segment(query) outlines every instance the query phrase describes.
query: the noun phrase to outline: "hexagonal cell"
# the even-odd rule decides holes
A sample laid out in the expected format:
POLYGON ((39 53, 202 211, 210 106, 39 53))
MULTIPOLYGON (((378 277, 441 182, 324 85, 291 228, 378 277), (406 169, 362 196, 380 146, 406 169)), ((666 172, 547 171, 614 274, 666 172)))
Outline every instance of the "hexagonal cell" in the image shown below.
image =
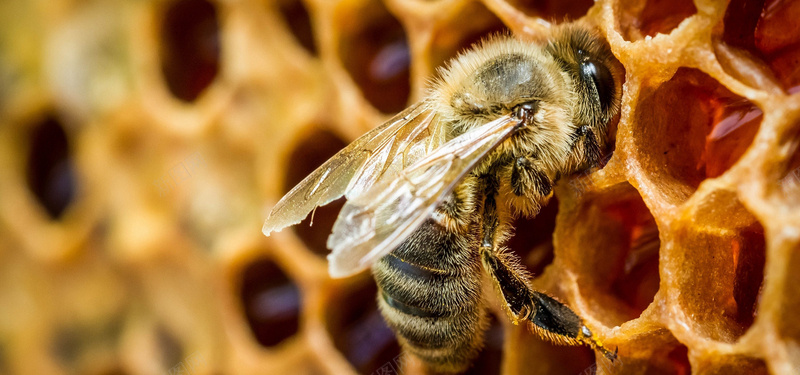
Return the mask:
POLYGON ((800 4, 794 1, 776 0, 759 0, 755 1, 739 0, 733 0, 728 6, 724 20, 725 30, 722 40, 726 43, 748 51, 756 61, 769 67, 779 80, 786 91, 792 93, 800 91, 800 65, 796 64, 800 56, 800 28, 796 21, 800 14, 800 4))
POLYGON ((763 281, 766 249, 763 227, 741 204, 734 193, 719 191, 711 194, 702 203, 690 208, 682 217, 687 218, 675 224, 674 245, 668 246, 665 267, 670 278, 666 281, 672 293, 676 293, 680 305, 691 322, 694 332, 714 340, 732 342, 745 333, 754 320, 763 281))
POLYGON ((674 204, 679 204, 689 196, 704 179, 721 175, 736 162, 751 144, 763 117, 761 110, 749 101, 732 93, 706 74, 694 69, 680 68, 671 80, 652 90, 646 90, 637 106, 634 123, 637 128, 634 140, 640 154, 638 158, 644 168, 653 180, 658 182, 655 186, 674 204))
POLYGON ((326 325, 336 347, 356 370, 362 374, 372 374, 387 363, 396 363, 400 352, 400 347, 392 331, 385 322, 378 309, 376 300, 377 288, 372 280, 352 290, 344 291, 337 291, 330 295, 327 305, 326 325))
POLYGON ((569 20, 575 20, 584 16, 593 4, 592 0, 563 1, 553 0, 539 1, 529 0, 513 0, 508 2, 519 10, 530 16, 534 16, 548 20, 556 23, 560 23, 569 20))
POLYGON ((406 107, 410 93, 410 66, 411 58, 405 32, 402 25, 384 6, 380 1, 372 0, 352 14, 341 15, 342 39, 339 46, 339 56, 345 68, 360 89, 364 97, 378 110, 385 113, 395 113, 406 107), (350 17, 355 17, 359 22, 354 22, 350 17))
POLYGON ((472 2, 465 6, 443 26, 439 28, 433 37, 431 55, 431 62, 433 66, 442 66, 448 61, 469 48, 475 43, 489 36, 504 33, 510 33, 509 29, 505 26, 499 18, 479 2, 472 2), (464 20, 471 20, 465 23, 464 20))
POLYGON ((590 193, 575 210, 571 210, 555 231, 560 248, 565 249, 558 254, 579 277, 577 282, 584 297, 593 301, 593 305, 606 314, 614 325, 636 318, 650 305, 660 285, 659 264, 659 251, 660 245, 659 232, 653 217, 636 190, 626 183, 600 193, 590 193))
POLYGON ((218 73, 220 61, 220 34, 217 10, 211 2, 204 0, 176 0, 167 6, 161 24, 160 36, 161 40, 160 48, 161 70, 166 84, 171 93, 178 99, 188 102, 194 101, 212 82, 218 73))
POLYGON ((627 21, 621 24, 621 32, 624 38, 629 41, 639 40, 647 36, 653 37, 659 34, 668 34, 675 28, 685 19, 698 12, 692 0, 669 1, 671 0, 648 0, 644 2, 640 1, 625 0, 620 3, 619 8, 622 18, 627 21))
MULTIPOLYGON (((288 160, 285 170, 286 174, 284 182, 284 192, 287 192, 331 157, 348 144, 332 133, 327 131, 315 131, 297 143, 288 160)), ((327 239, 345 201, 341 198, 327 205, 320 207, 298 224, 291 227, 298 237, 312 252, 323 256, 328 254, 327 239)))
POLYGON ((47 117, 34 127, 29 135, 30 141, 27 161, 26 178, 29 189, 52 219, 59 219, 76 195, 77 183, 71 159, 69 142, 63 126, 53 115, 47 117))
POLYGON ((534 277, 542 274, 545 268, 552 263, 554 255, 553 252, 553 232, 555 229, 556 218, 559 204, 558 199, 554 196, 547 205, 543 206, 539 213, 535 217, 529 218, 521 217, 515 220, 514 225, 515 233, 506 244, 515 254, 519 256, 526 269, 531 272, 534 277))
POLYGON ((301 297, 299 289, 273 261, 264 258, 253 261, 242 271, 240 289, 241 307, 246 318, 251 331, 257 342, 266 347, 273 347, 296 334, 299 328, 300 321, 301 297))
POLYGON ((307 8, 302 0, 279 0, 277 3, 278 9, 289 29, 299 44, 306 50, 313 55, 317 55, 318 51, 314 37, 314 32, 312 26, 312 21, 307 8))

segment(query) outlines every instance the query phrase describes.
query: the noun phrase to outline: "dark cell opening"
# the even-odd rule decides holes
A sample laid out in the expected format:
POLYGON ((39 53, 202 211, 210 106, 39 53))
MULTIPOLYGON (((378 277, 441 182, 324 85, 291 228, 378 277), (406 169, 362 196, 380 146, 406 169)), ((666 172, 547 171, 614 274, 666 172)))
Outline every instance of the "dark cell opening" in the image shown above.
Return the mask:
POLYGON ((181 343, 166 327, 159 325, 156 330, 156 335, 157 345, 161 358, 162 364, 164 369, 170 369, 182 362, 184 358, 184 351, 183 346, 181 343))
POLYGON ((749 328, 754 321, 758 302, 760 298, 763 281, 766 252, 766 247, 763 227, 758 222, 750 227, 743 229, 737 237, 732 241, 733 263, 735 278, 733 296, 737 304, 736 320, 743 326, 749 328))
POLYGON ((688 375, 692 373, 691 369, 691 365, 689 361, 688 354, 688 349, 686 346, 679 344, 674 349, 670 351, 667 357, 669 361, 672 365, 673 370, 672 374, 679 375, 688 375))
POLYGON ((76 179, 70 154, 70 146, 65 132, 61 124, 54 117, 48 117, 43 121, 34 127, 30 135, 30 146, 28 155, 27 174, 27 183, 30 190, 52 219, 58 219, 76 196, 76 179))
POLYGON ((754 50, 754 32, 758 23, 760 15, 764 5, 764 0, 731 0, 728 6, 723 20, 725 27, 723 35, 723 41, 728 44, 737 47, 749 50, 754 50))
POLYGON ((686 18, 690 17, 695 14, 697 10, 692 0, 648 0, 639 18, 640 22, 638 26, 644 36, 654 36, 659 33, 668 34, 682 22, 686 18))
POLYGON ((768 63, 786 91, 792 94, 800 92, 800 21, 800 2, 781 0, 766 0, 754 33, 754 44, 766 57, 768 63))
POLYGON ((216 9, 212 3, 204 0, 177 0, 167 7, 161 27, 161 67, 164 78, 169 89, 176 98, 188 102, 194 101, 213 80, 219 71, 220 48, 219 25, 216 9))
POLYGON ((279 10, 287 24, 287 25, 299 44, 313 55, 317 55, 317 49, 314 37, 311 18, 307 9, 302 0, 282 0, 278 2, 279 10))
POLYGON ((593 4, 592 0, 563 1, 555 0, 516 0, 509 2, 517 8, 521 10, 529 16, 534 16, 559 23, 569 20, 575 20, 585 15, 593 4))
POLYGON ((459 15, 452 18, 453 27, 444 27, 439 29, 438 33, 434 36, 431 61, 435 66, 443 66, 446 62, 472 47, 476 43, 492 35, 510 34, 510 31, 500 19, 480 3, 476 2, 463 7, 459 15), (470 22, 463 22, 463 20, 470 20, 470 22))
POLYGON ((553 197, 548 204, 541 209, 537 216, 530 218, 521 217, 515 220, 514 224, 515 230, 515 235, 508 241, 507 246, 515 253, 519 256, 522 262, 534 277, 541 275, 546 267, 551 264, 554 258, 553 247, 553 234, 559 203, 557 198, 553 197))
POLYGON ((381 367, 390 363, 397 368, 399 360, 400 348, 394 334, 384 321, 377 307, 376 298, 377 289, 374 283, 370 280, 367 284, 347 293, 333 295, 328 305, 337 307, 329 310, 328 319, 328 328, 337 348, 360 374, 373 374, 381 367))
POLYGON ((366 99, 378 110, 385 113, 395 113, 406 107, 410 93, 410 68, 411 58, 405 32, 400 22, 387 11, 380 1, 373 1, 358 12, 358 22, 348 22, 345 26, 339 52, 344 65, 366 99))
POLYGON ((608 218, 625 231, 628 248, 623 260, 621 271, 613 282, 611 287, 612 293, 629 306, 639 315, 652 301, 659 288, 660 281, 659 270, 659 251, 660 245, 659 232, 655 221, 643 201, 639 198, 620 202, 606 207, 608 218))
POLYGON ((673 249, 666 266, 671 279, 675 280, 681 291, 677 299, 686 316, 690 317, 694 330, 699 334, 717 341, 734 342, 749 329, 755 318, 763 281, 766 252, 766 245, 763 228, 755 218, 739 201, 734 192, 718 191, 708 196, 704 203, 691 212, 693 220, 682 222, 674 228, 676 236, 682 239, 680 248, 673 249))
POLYGON ((463 374, 467 375, 490 374, 501 374, 501 369, 503 356, 504 330, 502 325, 494 315, 489 314, 490 324, 484 335, 484 346, 468 370, 463 374))
POLYGON ((644 168, 657 177, 665 196, 674 198, 674 204, 679 204, 695 190, 704 179, 719 176, 736 163, 752 142, 763 117, 761 110, 748 100, 734 94, 706 74, 694 69, 680 68, 671 80, 653 90, 644 93, 637 107, 636 122, 639 126, 640 136, 636 138, 640 152, 645 153, 641 158, 644 168))
MULTIPOLYGON (((287 192, 340 150, 346 146, 345 142, 332 133, 325 131, 316 131, 298 143, 296 148, 292 151, 285 169, 287 173, 284 185, 284 191, 287 192)), ((328 236, 344 203, 343 198, 318 208, 300 223, 292 228, 303 243, 313 252, 319 255, 326 255, 329 251, 326 244, 328 236)))
POLYGON ((725 29, 722 39, 724 43, 746 51, 756 63, 761 64, 769 68, 779 80, 786 91, 790 93, 800 92, 800 25, 797 21, 800 17, 800 3, 795 1, 779 0, 732 0, 727 9, 724 20, 725 29))
POLYGON ((596 300, 596 305, 606 308, 615 325, 638 317, 652 302, 660 286, 659 259, 659 251, 660 245, 659 234, 654 218, 638 193, 631 185, 625 183, 584 202, 573 214, 582 219, 583 227, 577 230, 571 228, 565 229, 576 232, 564 238, 563 245, 567 249, 578 249, 565 254, 565 260, 575 266, 583 279, 577 283, 588 290, 582 294, 588 298, 596 300))
POLYGON ((241 300, 243 309, 252 333, 257 341, 263 346, 270 347, 277 345, 295 334, 299 328, 299 318, 301 303, 301 296, 298 288, 273 261, 262 259, 253 262, 244 269, 241 280, 241 300))
POLYGON ((645 2, 625 0, 620 5, 621 16, 624 20, 621 24, 623 37, 629 41, 633 41, 641 39, 647 36, 653 37, 660 33, 663 34, 668 34, 680 24, 685 19, 698 12, 692 0, 680 0, 676 1, 668 0, 649 0, 645 2))

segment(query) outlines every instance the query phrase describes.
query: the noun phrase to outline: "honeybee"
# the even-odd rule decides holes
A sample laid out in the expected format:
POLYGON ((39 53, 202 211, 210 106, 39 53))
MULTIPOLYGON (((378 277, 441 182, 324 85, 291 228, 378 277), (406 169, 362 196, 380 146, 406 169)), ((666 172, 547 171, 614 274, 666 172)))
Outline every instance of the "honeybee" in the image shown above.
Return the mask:
POLYGON ((503 244, 513 234, 512 221, 518 215, 534 216, 552 195, 552 186, 563 176, 597 165, 606 141, 608 124, 619 110, 621 66, 600 34, 588 25, 566 24, 553 28, 550 37, 539 43, 522 41, 507 35, 490 37, 450 62, 435 81, 427 97, 351 143, 303 180, 276 204, 263 226, 264 235, 298 223, 314 209, 344 195, 347 200, 326 243, 332 251, 328 258, 331 277, 347 277, 371 267, 377 285, 379 309, 407 352, 418 357, 435 372, 459 372, 465 370, 480 350, 487 321, 486 304, 481 291, 482 272, 488 274, 512 323, 526 323, 532 331, 559 344, 587 345, 614 361, 615 357, 568 306, 530 287, 530 276, 503 244))

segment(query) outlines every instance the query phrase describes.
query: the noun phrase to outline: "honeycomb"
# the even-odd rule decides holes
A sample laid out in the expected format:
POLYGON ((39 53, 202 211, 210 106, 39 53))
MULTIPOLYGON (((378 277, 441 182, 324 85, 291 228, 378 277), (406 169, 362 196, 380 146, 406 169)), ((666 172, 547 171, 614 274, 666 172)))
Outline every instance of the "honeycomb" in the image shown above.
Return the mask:
POLYGON ((313 219, 266 239, 259 229, 269 209, 294 184, 351 140, 425 95, 426 84, 445 61, 484 36, 508 30, 525 39, 539 39, 552 24, 578 19, 597 25, 625 69, 623 104, 603 167, 561 181, 552 200, 535 219, 520 219, 511 246, 534 276, 533 285, 568 303, 620 357, 613 364, 587 348, 555 346, 512 324, 493 301, 492 320, 482 351, 469 374, 798 374, 800 366, 800 228, 800 2, 780 0, 658 0, 540 1, 518 0, 13 0, 0 2, 0 374, 422 374, 425 367, 403 353, 375 307, 375 284, 367 273, 343 280, 327 276, 325 240, 342 202, 318 209, 313 219))

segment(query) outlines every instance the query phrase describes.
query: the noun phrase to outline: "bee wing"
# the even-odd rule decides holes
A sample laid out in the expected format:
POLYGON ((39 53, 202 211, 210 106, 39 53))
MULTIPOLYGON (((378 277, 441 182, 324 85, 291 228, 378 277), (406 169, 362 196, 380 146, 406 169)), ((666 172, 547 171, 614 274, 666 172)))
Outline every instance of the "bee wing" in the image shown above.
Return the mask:
POLYGON ((263 233, 268 236, 272 232, 300 222, 315 208, 329 203, 343 195, 350 197, 358 195, 385 177, 390 176, 421 157, 431 146, 435 114, 429 101, 423 100, 400 113, 382 125, 363 135, 343 149, 304 179, 280 200, 271 211, 262 228, 263 233))
POLYGON ((368 267, 378 259, 392 251, 427 219, 469 171, 486 155, 516 130, 521 121, 509 115, 481 126, 453 139, 403 170, 394 178, 382 181, 361 194, 347 201, 339 215, 327 243, 332 252, 328 257, 330 274, 334 277, 344 277, 358 272, 368 267))

